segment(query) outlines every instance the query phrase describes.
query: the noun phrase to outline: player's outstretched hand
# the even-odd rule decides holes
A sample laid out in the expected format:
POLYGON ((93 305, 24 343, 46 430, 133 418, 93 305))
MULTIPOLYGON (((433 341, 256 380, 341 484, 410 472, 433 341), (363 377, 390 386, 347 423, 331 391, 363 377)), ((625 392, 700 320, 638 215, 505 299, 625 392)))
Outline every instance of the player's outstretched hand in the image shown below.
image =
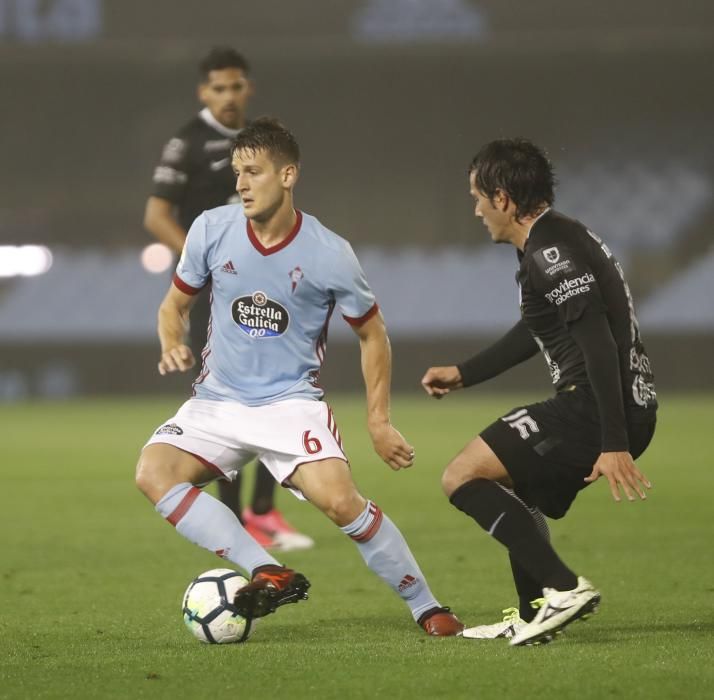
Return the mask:
POLYGON ((422 378, 421 383, 425 391, 431 396, 437 399, 441 398, 450 392, 464 387, 458 366, 446 366, 444 367, 430 367, 422 378))
POLYGON ((594 466, 591 475, 585 478, 585 482, 592 483, 602 475, 607 478, 613 498, 617 502, 621 501, 620 491, 621 487, 629 501, 635 501, 635 492, 643 501, 647 498, 644 488, 650 489, 652 485, 636 466, 629 452, 603 452, 599 457, 594 466))
POLYGON ((181 344, 162 352, 161 358, 158 364, 158 370, 161 375, 178 371, 183 372, 187 371, 195 365, 195 360, 191 350, 187 345, 181 344))
POLYGON ((383 423, 376 426, 370 426, 370 432, 375 450, 380 457, 395 471, 400 469, 412 467, 415 456, 414 448, 408 444, 400 432, 393 427, 390 423, 383 423))

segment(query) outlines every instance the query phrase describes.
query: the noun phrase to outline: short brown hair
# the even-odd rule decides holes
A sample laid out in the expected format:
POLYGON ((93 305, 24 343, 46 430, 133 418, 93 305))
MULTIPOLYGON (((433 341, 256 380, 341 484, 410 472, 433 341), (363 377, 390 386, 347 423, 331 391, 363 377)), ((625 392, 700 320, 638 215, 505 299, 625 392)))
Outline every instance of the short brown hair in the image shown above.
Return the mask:
POLYGON ((241 150, 255 151, 264 151, 274 160, 292 164, 299 165, 300 159, 299 147, 294 136, 279 120, 269 117, 261 117, 252 122, 238 133, 233 143, 231 151, 232 155, 241 150))

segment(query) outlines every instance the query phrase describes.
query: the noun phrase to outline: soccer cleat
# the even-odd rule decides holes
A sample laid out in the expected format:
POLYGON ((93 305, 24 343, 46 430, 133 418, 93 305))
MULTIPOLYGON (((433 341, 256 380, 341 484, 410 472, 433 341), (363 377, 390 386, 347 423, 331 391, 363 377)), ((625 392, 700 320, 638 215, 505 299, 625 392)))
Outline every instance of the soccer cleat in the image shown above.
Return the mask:
POLYGON ((502 621, 494 624, 477 626, 463 630, 462 636, 466 638, 475 639, 496 639, 500 638, 509 639, 513 638, 528 623, 521 618, 519 612, 519 608, 511 607, 502 611, 504 615, 502 621))
POLYGON ((267 548, 272 548, 282 551, 290 551, 310 548, 314 546, 314 540, 308 536, 298 532, 294 527, 287 522, 279 510, 273 509, 264 514, 255 514, 251 508, 245 508, 242 514, 242 518, 249 532, 261 532, 265 538, 269 538, 270 544, 262 545, 267 548))
POLYGON ((296 603, 300 600, 308 598, 307 591, 311 585, 304 575, 288 568, 276 566, 263 566, 253 576, 251 582, 236 592, 234 599, 234 604, 238 614, 247 619, 262 617, 274 612, 279 606, 290 603, 296 603))
POLYGON ((448 607, 435 607, 422 614, 417 622, 424 630, 428 635, 441 637, 450 636, 456 636, 460 634, 465 627, 458 618, 452 613, 448 607))
POLYGON ((597 611, 601 598, 600 594, 585 577, 578 577, 578 584, 576 588, 568 591, 559 591, 549 588, 544 589, 544 599, 534 619, 518 631, 516 635, 509 641, 511 646, 533 645, 551 642, 568 624, 579 619, 585 619, 591 614, 597 611))
POLYGON ((244 522, 244 528, 249 535, 262 547, 266 549, 272 549, 277 548, 277 544, 274 538, 252 524, 248 522, 244 522))

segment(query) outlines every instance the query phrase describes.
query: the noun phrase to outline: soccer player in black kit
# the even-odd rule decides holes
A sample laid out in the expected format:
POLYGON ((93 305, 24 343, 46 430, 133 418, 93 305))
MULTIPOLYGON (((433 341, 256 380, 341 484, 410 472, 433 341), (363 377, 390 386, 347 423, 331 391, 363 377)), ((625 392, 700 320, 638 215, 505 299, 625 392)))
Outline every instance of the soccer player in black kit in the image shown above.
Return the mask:
MULTIPOLYGON (((198 97, 205 107, 200 113, 180 129, 164 146, 160 162, 153 174, 153 191, 146 204, 144 220, 145 228, 180 257, 188 230, 196 217, 206 210, 232 202, 236 196, 236 179, 231 166, 231 143, 246 122, 245 113, 253 88, 249 75, 249 64, 241 54, 230 48, 216 47, 201 61, 198 97)), ((219 480, 220 499, 243 521, 247 530, 262 546, 286 550, 307 548, 314 544, 310 538, 294 529, 274 506, 275 482, 265 467, 259 463, 251 508, 240 511, 241 475, 232 482, 219 480)), ((190 339, 194 356, 203 358, 210 351, 208 330, 210 322, 209 294, 203 293, 192 311, 190 339)))
POLYGON ((483 220, 494 242, 510 243, 517 248, 521 318, 502 339, 459 365, 429 368, 421 382, 427 392, 436 398, 494 377, 541 351, 547 363, 556 394, 543 402, 516 407, 487 427, 448 464, 441 481, 449 500, 507 548, 520 604, 501 623, 464 630, 465 638, 509 638, 513 647, 548 642, 568 624, 595 612, 601 595, 588 580, 572 571, 558 556, 551 545, 545 517, 562 518, 581 489, 605 475, 614 499, 645 499, 650 483, 632 461, 644 452, 654 434, 657 404, 650 363, 643 345, 630 291, 621 268, 604 242, 581 223, 553 210, 554 178, 552 167, 544 152, 527 140, 507 139, 487 143, 473 159, 469 173, 470 192, 475 202, 475 215, 483 220))

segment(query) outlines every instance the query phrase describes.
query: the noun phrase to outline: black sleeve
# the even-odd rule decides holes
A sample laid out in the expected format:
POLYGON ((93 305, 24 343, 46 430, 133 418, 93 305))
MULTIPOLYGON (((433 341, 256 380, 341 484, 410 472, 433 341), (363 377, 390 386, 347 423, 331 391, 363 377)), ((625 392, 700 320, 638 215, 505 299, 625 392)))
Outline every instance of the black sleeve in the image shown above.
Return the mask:
POLYGON ((568 326, 571 335, 577 344, 584 356, 588 377, 594 392, 598 406, 601 424, 602 452, 629 451, 629 446, 620 373, 618 350, 605 313, 584 313, 579 319, 568 326))
POLYGON ((152 196, 167 200, 175 204, 180 204, 183 198, 189 178, 190 166, 190 144, 188 139, 177 136, 169 140, 165 145, 162 152, 161 159, 154 171, 152 179, 152 196))
POLYGON ((492 345, 464 362, 458 365, 464 388, 477 384, 500 374, 535 355, 538 350, 536 343, 524 322, 521 320, 502 337, 492 345))

